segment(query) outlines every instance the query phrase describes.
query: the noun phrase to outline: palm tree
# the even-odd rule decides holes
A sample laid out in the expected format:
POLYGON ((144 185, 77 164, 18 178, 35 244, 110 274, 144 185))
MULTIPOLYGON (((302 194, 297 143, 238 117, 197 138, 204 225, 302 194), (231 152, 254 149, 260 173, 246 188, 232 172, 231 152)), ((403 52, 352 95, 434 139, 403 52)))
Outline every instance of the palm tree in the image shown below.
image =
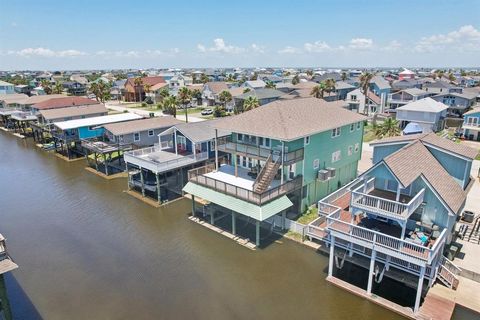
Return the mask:
POLYGON ((200 82, 204 84, 210 81, 209 77, 205 74, 202 74, 201 77, 200 82))
POLYGON ((176 119, 176 114, 178 102, 175 96, 168 96, 163 99, 162 103, 159 104, 159 107, 168 114, 169 114, 175 117, 176 119))
POLYGON ((368 72, 365 72, 360 75, 359 81, 360 79, 360 90, 364 96, 364 105, 365 103, 364 110, 364 114, 368 114, 368 94, 370 82, 372 79, 374 75, 373 74, 368 72))
POLYGON ((58 82, 59 83, 56 83, 53 89, 53 93, 57 94, 61 94, 63 91, 63 86, 62 84, 58 82))
POLYGON ((254 72, 252 76, 250 78, 251 81, 257 80, 258 78, 258 73, 256 72, 254 72))
POLYGON ((335 87, 336 82, 333 78, 329 78, 325 80, 324 79, 325 87, 325 92, 330 94, 333 90, 334 92, 336 88, 335 87))
POLYGON ((251 91, 251 89, 247 87, 247 89, 246 87, 243 91, 243 93, 247 93, 251 91))
POLYGON ((276 89, 276 85, 275 83, 271 81, 267 81, 265 88, 274 89, 276 89))
POLYGON ((219 94, 219 98, 220 102, 222 102, 224 109, 226 109, 226 105, 230 102, 231 102, 233 98, 231 93, 228 91, 224 90, 219 94))
POLYGON ((187 124, 188 122, 188 105, 190 101, 192 96, 192 92, 186 87, 181 87, 177 95, 179 103, 184 107, 185 111, 185 117, 187 124))
POLYGON ((454 76, 452 72, 448 73, 448 79, 450 82, 451 83, 455 82, 456 81, 456 77, 454 76))
POLYGON ((139 93, 139 101, 141 101, 141 93, 140 88, 143 84, 143 81, 141 77, 136 77, 134 80, 134 91, 135 101, 137 101, 136 95, 136 91, 138 87, 139 89, 138 88, 139 93))
POLYGON ((309 70, 306 71, 306 74, 310 77, 314 76, 313 75, 313 71, 309 69, 309 70))
POLYGON ((196 100, 197 106, 201 104, 202 93, 201 92, 199 89, 193 89, 192 94, 192 98, 195 98, 196 100))
POLYGON ((260 104, 258 98, 255 96, 250 96, 246 98, 243 103, 243 111, 248 111, 256 108, 260 106, 260 104))
POLYGON ((42 79, 40 84, 44 91, 47 95, 52 93, 52 89, 50 81, 46 79, 42 79))
POLYGON ((348 77, 347 78, 347 73, 346 72, 342 72, 341 75, 341 79, 342 81, 346 81, 348 77))
POLYGON ((398 120, 391 118, 387 118, 383 123, 378 125, 374 125, 374 130, 375 136, 381 139, 381 138, 388 137, 399 136, 401 132, 398 120))
POLYGON ((229 82, 235 82, 236 80, 235 76, 232 74, 230 74, 226 77, 226 81, 229 82))
POLYGON ((296 75, 292 78, 292 81, 291 81, 293 85, 295 85, 299 83, 300 81, 299 77, 300 76, 296 75))
POLYGON ((144 87, 144 91, 147 96, 151 91, 151 89, 152 85, 150 84, 145 84, 144 87))
POLYGON ((440 81, 444 75, 444 71, 442 70, 438 70, 436 71, 437 77, 440 81))
POLYGON ((316 98, 322 98, 324 97, 324 93, 326 89, 326 86, 324 82, 323 81, 316 85, 314 86, 309 94, 316 98))

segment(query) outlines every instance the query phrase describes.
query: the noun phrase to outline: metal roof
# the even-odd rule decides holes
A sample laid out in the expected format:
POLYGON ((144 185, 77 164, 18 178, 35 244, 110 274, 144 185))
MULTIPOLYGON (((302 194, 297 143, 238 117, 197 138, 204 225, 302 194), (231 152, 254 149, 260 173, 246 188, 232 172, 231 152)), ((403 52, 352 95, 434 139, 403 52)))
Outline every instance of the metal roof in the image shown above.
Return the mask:
POLYGON ((62 130, 65 130, 77 128, 89 126, 97 126, 109 123, 134 120, 141 119, 141 116, 133 113, 122 113, 120 114, 111 115, 80 119, 59 122, 55 123, 55 127, 56 126, 62 130))
POLYGON ((286 195, 267 203, 261 206, 236 198, 203 186, 198 185, 189 181, 183 189, 183 191, 231 210, 259 221, 263 221, 287 209, 294 205, 286 195))

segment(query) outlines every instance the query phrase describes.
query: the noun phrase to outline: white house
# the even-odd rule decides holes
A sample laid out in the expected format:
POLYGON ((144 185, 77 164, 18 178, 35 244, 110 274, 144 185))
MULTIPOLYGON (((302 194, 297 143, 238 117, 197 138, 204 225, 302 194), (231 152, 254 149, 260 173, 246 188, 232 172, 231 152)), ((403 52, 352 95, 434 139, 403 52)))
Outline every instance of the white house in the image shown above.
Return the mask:
POLYGON ((396 109, 397 113, 396 118, 400 123, 402 130, 408 123, 412 122, 417 123, 422 129, 423 133, 437 132, 444 129, 444 121, 447 114, 448 106, 429 97, 412 102, 396 109))

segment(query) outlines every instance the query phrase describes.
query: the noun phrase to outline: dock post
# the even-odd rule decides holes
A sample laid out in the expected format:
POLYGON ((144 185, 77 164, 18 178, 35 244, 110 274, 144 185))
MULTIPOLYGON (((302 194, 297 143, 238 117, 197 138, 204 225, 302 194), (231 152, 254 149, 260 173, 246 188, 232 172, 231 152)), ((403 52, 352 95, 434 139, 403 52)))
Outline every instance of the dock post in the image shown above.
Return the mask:
POLYGON ((215 220, 214 213, 214 209, 212 208, 209 210, 211 211, 210 215, 210 219, 211 225, 214 225, 214 218, 215 220))
POLYGON ((260 221, 257 220, 256 223, 256 246, 258 247, 260 244, 260 221))
POLYGON ((3 311, 4 316, 6 320, 10 320, 13 319, 11 311, 10 304, 8 299, 6 285, 5 286, 4 274, 0 275, 0 310, 3 311))
POLYGON ((95 167, 97 171, 99 171, 98 164, 97 154, 98 153, 94 152, 95 163, 95 167))
POLYGON ((145 186, 144 181, 143 170, 140 166, 140 170, 141 186, 142 196, 145 197, 145 186))
POLYGON ((236 216, 235 211, 232 210, 232 234, 235 235, 236 235, 236 216))
POLYGON ((192 193, 191 197, 192 195, 192 216, 195 217, 195 197, 192 193))
POLYGON ((420 306, 420 302, 422 291, 424 279, 425 271, 426 267, 424 266, 422 266, 420 270, 420 274, 419 279, 416 296, 415 304, 414 309, 414 313, 418 312, 420 306))
POLYGON ((104 159, 105 173, 108 177, 108 167, 107 160, 107 156, 104 152, 103 157, 104 159))
MULTIPOLYGON (((161 199, 160 180, 159 173, 156 173, 156 177, 157 191, 157 199, 158 203, 161 203, 161 199)), ((192 197, 193 199, 193 194, 192 197)))
POLYGON ((328 277, 332 277, 333 275, 333 269, 334 253, 335 241, 335 237, 333 236, 331 236, 330 250, 329 261, 328 273, 328 277))
POLYGON ((282 230, 285 230, 286 228, 286 211, 285 209, 282 213, 282 230))
POLYGON ((370 277, 368 278, 367 293, 369 295, 371 295, 372 284, 374 268, 375 264, 376 252, 375 250, 372 250, 372 254, 370 262, 370 266, 368 276, 370 277))

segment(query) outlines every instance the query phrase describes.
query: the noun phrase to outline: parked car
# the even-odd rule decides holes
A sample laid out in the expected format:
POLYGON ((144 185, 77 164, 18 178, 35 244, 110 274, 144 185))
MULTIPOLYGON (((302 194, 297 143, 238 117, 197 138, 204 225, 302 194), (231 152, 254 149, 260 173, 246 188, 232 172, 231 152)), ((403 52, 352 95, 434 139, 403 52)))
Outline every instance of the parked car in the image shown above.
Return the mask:
POLYGON ((211 109, 205 109, 201 111, 201 115, 209 115, 213 114, 213 110, 211 109))

